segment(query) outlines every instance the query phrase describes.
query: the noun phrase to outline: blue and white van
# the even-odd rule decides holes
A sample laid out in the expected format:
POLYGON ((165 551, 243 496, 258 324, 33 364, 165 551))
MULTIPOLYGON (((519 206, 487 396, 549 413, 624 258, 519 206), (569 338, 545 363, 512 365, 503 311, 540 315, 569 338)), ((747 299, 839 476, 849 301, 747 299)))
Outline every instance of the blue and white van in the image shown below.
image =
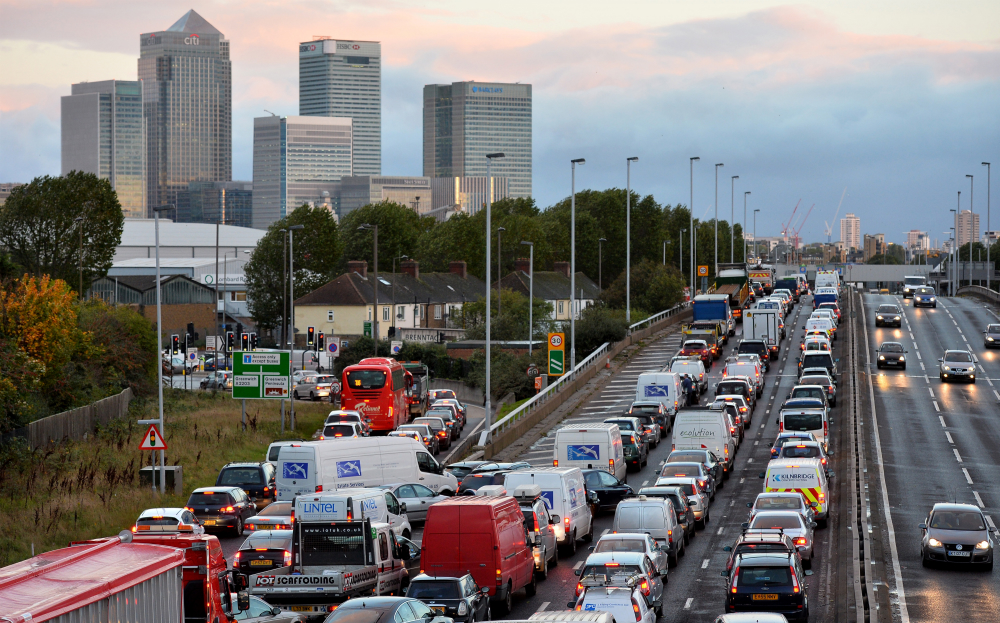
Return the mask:
POLYGON ((583 469, 601 469, 624 481, 626 477, 626 466, 619 427, 611 422, 562 427, 556 431, 553 461, 553 466, 561 468, 572 467, 583 469))
POLYGON ((545 467, 518 470, 507 473, 503 484, 507 491, 512 492, 521 486, 536 485, 540 487, 542 497, 554 522, 553 526, 559 546, 565 550, 571 549, 567 536, 575 540, 593 534, 592 517, 588 503, 584 478, 581 470, 576 467, 545 467))

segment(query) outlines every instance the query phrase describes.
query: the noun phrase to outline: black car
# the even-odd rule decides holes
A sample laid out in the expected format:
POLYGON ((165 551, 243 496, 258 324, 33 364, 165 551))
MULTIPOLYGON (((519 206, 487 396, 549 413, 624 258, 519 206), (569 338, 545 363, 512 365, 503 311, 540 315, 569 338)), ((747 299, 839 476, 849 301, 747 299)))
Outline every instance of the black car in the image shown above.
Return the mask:
POLYGON ((465 461, 451 464, 445 467, 445 470, 452 474, 460 481, 477 467, 491 462, 488 461, 465 461))
POLYGON ((251 534, 240 547, 233 559, 233 566, 244 574, 249 575, 291 565, 291 554, 292 530, 260 530, 251 534))
POLYGON ((758 340, 746 339, 741 341, 737 347, 737 354, 757 354, 764 368, 765 372, 769 371, 771 359, 777 359, 777 352, 772 353, 764 340, 758 340))
POLYGON ((412 579, 406 591, 406 597, 419 599, 438 615, 450 617, 456 622, 467 623, 490 620, 491 616, 488 593, 483 592, 476 583, 471 574, 460 577, 433 577, 422 574, 412 579))
POLYGON ((702 464, 706 471, 712 476, 713 480, 716 485, 721 485, 725 474, 724 474, 722 465, 714 454, 709 450, 699 449, 701 450, 676 450, 671 452, 666 459, 666 463, 674 463, 697 462, 702 464))
POLYGON ((614 476, 603 470, 589 469, 583 471, 587 491, 596 493, 598 498, 597 511, 606 510, 615 510, 619 502, 626 497, 633 495, 634 491, 631 487, 620 481, 614 476))
POLYGON ((217 478, 216 486, 236 486, 241 488, 256 504, 258 508, 262 508, 276 499, 275 477, 276 473, 275 467, 271 463, 265 462, 255 463, 247 462, 245 463, 229 463, 222 468, 217 478))
POLYGON ((501 470, 481 473, 471 473, 461 480, 457 494, 460 495, 474 495, 477 490, 483 486, 496 485, 503 485, 505 480, 505 475, 511 470, 501 470))
POLYGON ((901 343, 895 342, 883 342, 879 347, 876 361, 878 370, 885 367, 894 367, 905 370, 906 364, 904 353, 907 352, 901 343))
POLYGON ((407 623, 411 622, 424 623, 429 623, 439 616, 425 604, 419 600, 408 597, 400 597, 380 596, 378 597, 359 597, 345 601, 332 613, 325 618, 324 623, 407 623))
POLYGON ((684 541, 685 545, 689 543, 691 537, 695 535, 696 527, 696 521, 691 503, 681 489, 675 486, 651 486, 640 488, 638 494, 650 497, 656 497, 668 499, 673 506, 678 522, 684 529, 684 541))
POLYGON ((989 324, 984 332, 984 348, 993 348, 1000 347, 1000 324, 989 324))
POLYGON ((627 413, 629 416, 636 417, 643 415, 651 417, 660 427, 661 436, 661 440, 666 438, 666 434, 669 428, 671 423, 667 421, 667 416, 664 411, 663 404, 657 401, 637 401, 632 403, 627 413))
POLYGON ((456 416, 454 411, 450 409, 437 409, 433 408, 426 412, 425 417, 435 417, 440 418, 444 421, 450 432, 450 439, 455 440, 459 438, 461 434, 461 422, 456 416))
POLYGON ((727 578, 725 612, 770 612, 784 614, 787 619, 807 621, 809 616, 806 579, 812 572, 803 569, 799 555, 779 552, 747 553, 736 556, 731 573, 723 570, 720 575, 727 578))
POLYGON ((648 446, 642 439, 640 433, 633 431, 623 431, 621 433, 621 437, 623 448, 624 459, 626 463, 627 469, 633 469, 637 472, 648 463, 648 446))
POLYGON ((888 326, 901 327, 902 323, 902 313, 899 307, 894 304, 885 304, 879 306, 876 311, 875 318, 875 327, 888 326))
POLYGON ((208 532, 222 529, 231 530, 237 537, 243 534, 245 520, 256 514, 256 506, 240 486, 215 486, 195 489, 191 494, 186 506, 198 519, 208 532))

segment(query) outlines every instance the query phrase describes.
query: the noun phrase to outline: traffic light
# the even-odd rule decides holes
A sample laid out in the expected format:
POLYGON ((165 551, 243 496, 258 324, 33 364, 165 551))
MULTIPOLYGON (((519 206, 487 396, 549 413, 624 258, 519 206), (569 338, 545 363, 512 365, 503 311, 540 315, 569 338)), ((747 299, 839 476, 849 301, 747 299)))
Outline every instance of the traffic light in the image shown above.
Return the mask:
POLYGON ((177 355, 180 351, 179 342, 179 337, 176 333, 171 336, 171 351, 173 355, 177 355))
POLYGON ((394 326, 390 326, 387 331, 387 337, 392 338, 396 337, 395 336, 395 330, 396 330, 394 326))
POLYGON ((250 351, 250 334, 246 333, 241 333, 241 351, 250 351))
POLYGON ((257 333, 249 333, 249 343, 251 351, 257 351, 257 333))
POLYGON ((185 333, 183 337, 184 338, 180 345, 180 349, 182 353, 186 355, 188 351, 188 344, 191 337, 190 333, 185 333))
POLYGON ((317 339, 317 350, 325 350, 325 334, 319 331, 317 339))
POLYGON ((235 335, 233 331, 226 331, 226 347, 227 351, 232 352, 234 348, 235 344, 235 335))
POLYGON ((307 328, 307 345, 311 347, 315 345, 315 327, 311 326, 307 328))
POLYGON ((243 333, 243 327, 242 323, 237 323, 235 332, 237 336, 242 335, 243 333))
POLYGON ((187 334, 192 337, 192 340, 197 340, 197 333, 195 332, 194 323, 190 321, 187 325, 187 334))

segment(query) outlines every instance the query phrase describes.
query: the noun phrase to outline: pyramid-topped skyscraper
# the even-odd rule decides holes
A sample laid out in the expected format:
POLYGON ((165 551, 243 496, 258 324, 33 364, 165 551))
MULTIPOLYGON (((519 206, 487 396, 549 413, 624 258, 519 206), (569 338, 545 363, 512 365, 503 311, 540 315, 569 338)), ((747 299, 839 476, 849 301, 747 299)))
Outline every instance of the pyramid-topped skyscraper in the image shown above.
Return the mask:
POLYGON ((230 181, 232 177, 232 76, 229 43, 223 34, 195 11, 190 10, 167 30, 141 34, 138 75, 142 85, 144 119, 146 127, 146 175, 147 211, 158 205, 177 204, 177 192, 187 191, 190 181, 230 181))

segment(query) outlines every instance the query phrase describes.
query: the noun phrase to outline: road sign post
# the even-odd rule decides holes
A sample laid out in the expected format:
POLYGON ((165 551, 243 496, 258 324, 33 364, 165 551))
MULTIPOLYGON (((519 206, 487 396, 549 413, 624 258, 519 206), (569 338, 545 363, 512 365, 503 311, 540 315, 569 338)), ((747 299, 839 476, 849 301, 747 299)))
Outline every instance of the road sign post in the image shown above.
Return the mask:
POLYGON ((548 374, 551 376, 561 376, 565 371, 565 333, 550 333, 548 336, 548 374))
POLYGON ((280 399, 289 397, 290 352, 234 352, 233 357, 233 398, 244 399, 280 399))

